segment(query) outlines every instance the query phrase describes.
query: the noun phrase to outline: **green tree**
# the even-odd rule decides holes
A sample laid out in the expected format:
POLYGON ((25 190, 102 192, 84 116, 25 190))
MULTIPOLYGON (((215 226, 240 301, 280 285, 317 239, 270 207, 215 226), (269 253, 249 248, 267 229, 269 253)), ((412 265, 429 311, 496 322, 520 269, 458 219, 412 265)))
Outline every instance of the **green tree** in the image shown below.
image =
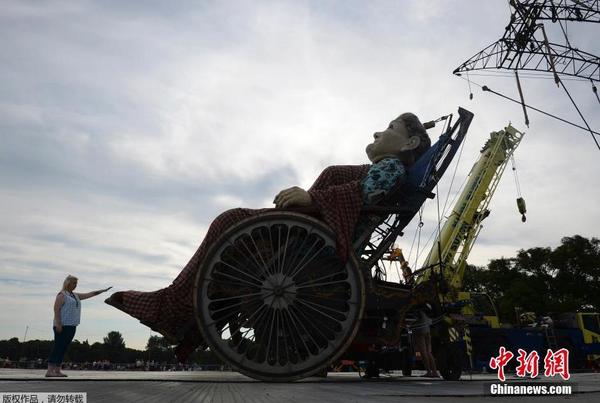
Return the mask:
POLYGON ((102 343, 96 342, 90 346, 90 357, 89 361, 101 361, 107 359, 109 359, 109 355, 107 352, 106 345, 102 343))
POLYGON ((30 340, 20 344, 21 356, 29 360, 46 359, 49 355, 53 345, 52 341, 30 340))
POLYGON ((104 344, 107 348, 112 349, 123 351, 125 348, 125 343, 123 338, 120 332, 116 331, 112 331, 108 333, 108 334, 104 339, 104 344))
POLYGON ((172 347, 171 346, 167 339, 161 336, 150 336, 147 343, 146 348, 146 350, 167 350, 172 347))
POLYGON ((175 356, 174 351, 167 339, 161 336, 150 336, 147 343, 146 347, 147 359, 148 361, 169 362, 175 361, 175 356))
POLYGON ((519 251, 516 257, 495 259, 490 262, 487 267, 468 266, 464 278, 464 289, 474 292, 486 292, 495 299, 501 320, 511 322, 514 318, 514 308, 518 306, 525 311, 531 311, 541 314, 557 313, 588 310, 593 311, 600 311, 600 241, 595 238, 589 239, 576 235, 564 238, 556 249, 537 247, 519 251))
POLYGON ((21 344, 16 336, 8 340, 4 340, 0 341, 0 358, 7 358, 13 361, 17 361, 20 357, 21 351, 21 344))
POLYGON ((557 302, 568 310, 591 310, 598 311, 600 307, 600 240, 595 238, 589 239, 576 235, 572 237, 566 237, 561 240, 561 245, 552 252, 550 260, 557 270, 554 286, 559 298, 557 302))
POLYGON ((104 339, 103 346, 107 356, 107 359, 112 362, 124 362, 125 358, 125 343, 123 338, 120 332, 116 331, 111 331, 104 339))
POLYGON ((79 342, 78 340, 74 340, 69 347, 64 360, 83 363, 93 361, 91 351, 91 347, 87 340, 83 342, 79 342))

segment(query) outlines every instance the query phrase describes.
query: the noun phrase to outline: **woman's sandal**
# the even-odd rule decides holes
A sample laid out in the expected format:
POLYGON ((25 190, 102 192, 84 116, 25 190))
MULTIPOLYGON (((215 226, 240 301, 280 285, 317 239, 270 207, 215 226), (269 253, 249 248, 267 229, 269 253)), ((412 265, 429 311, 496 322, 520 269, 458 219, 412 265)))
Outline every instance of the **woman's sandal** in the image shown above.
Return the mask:
POLYGON ((47 372, 45 375, 45 377, 66 377, 66 375, 62 374, 55 373, 51 373, 47 372))

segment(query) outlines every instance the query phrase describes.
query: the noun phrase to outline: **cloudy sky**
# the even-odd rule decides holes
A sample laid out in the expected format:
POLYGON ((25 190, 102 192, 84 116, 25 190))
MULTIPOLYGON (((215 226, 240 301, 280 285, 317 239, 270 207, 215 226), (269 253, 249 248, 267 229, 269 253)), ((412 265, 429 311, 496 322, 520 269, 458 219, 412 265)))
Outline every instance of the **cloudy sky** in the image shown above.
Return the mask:
MULTIPOLYGON (((66 273, 80 277, 80 292, 114 285, 115 290, 154 290, 168 285, 195 251, 213 217, 229 207, 268 207, 278 190, 294 185, 308 187, 323 168, 332 164, 365 164, 364 146, 399 113, 411 110, 426 121, 455 111, 461 105, 475 113, 450 200, 472 165, 490 131, 501 129, 510 121, 527 134, 516 154, 520 185, 529 210, 527 224, 522 224, 515 205, 516 190, 511 171, 507 171, 492 202, 490 215, 469 260, 482 265, 494 258, 513 255, 521 248, 558 245, 561 237, 571 235, 598 236, 600 187, 598 150, 587 133, 530 111, 531 128, 525 128, 520 107, 483 92, 473 83, 474 100, 469 100, 467 82, 450 74, 457 65, 501 36, 510 16, 507 1, 301 1, 148 1, 142 2, 5 0, 0 8, 0 305, 0 339, 16 337, 51 339, 52 303, 66 273)), ((106 295, 84 302, 83 321, 75 338, 98 342, 111 330, 121 331, 128 346, 142 349, 152 332, 134 319, 102 302, 106 295)), ((526 102, 580 123, 564 92, 547 79, 528 79, 523 82, 526 102)), ((593 128, 600 129, 600 108, 588 82, 565 81, 593 128)), ((591 53, 600 54, 597 27, 569 27, 573 44, 591 53)), ((516 97, 516 85, 510 78, 472 76, 473 81, 516 97)), ((411 224, 399 244, 409 251, 415 226, 411 224)), ((558 28, 547 22, 550 38, 561 43, 558 28)), ((448 196, 449 174, 440 187, 442 202, 448 196)), ((432 220, 427 220, 422 245, 436 226, 432 220)), ((425 214, 430 219, 437 213, 432 203, 425 214)), ((437 127, 429 132, 433 138, 440 134, 437 127)))

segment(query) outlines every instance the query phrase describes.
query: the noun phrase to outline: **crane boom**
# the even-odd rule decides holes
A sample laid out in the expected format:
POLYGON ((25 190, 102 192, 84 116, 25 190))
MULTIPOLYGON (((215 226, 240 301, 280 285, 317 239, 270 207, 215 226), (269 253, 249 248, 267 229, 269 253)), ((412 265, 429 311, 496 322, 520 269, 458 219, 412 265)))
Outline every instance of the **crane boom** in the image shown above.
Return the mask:
MULTIPOLYGON (((468 180, 455 205, 439 234, 422 268, 433 267, 437 272, 442 272, 452 293, 457 293, 461 288, 467 258, 476 239, 481 229, 481 223, 489 214, 488 206, 509 160, 514 151, 519 144, 524 134, 509 124, 503 130, 491 133, 490 137, 481 150, 480 157, 470 171, 468 180)), ((429 277, 430 271, 426 269, 416 282, 422 282, 429 277)))

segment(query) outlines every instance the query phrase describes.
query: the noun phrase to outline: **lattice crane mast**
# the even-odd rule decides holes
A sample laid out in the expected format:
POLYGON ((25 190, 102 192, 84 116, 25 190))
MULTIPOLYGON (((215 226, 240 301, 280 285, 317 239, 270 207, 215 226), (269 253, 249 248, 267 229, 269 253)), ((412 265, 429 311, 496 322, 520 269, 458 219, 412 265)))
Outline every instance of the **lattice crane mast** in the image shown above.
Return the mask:
MULTIPOLYGON (((477 53, 454 70, 455 75, 461 76, 465 73, 470 86, 469 72, 494 70, 513 70, 515 77, 520 100, 517 100, 493 90, 486 85, 481 86, 483 90, 522 105, 526 125, 529 126, 528 108, 589 132, 596 146, 600 151, 600 143, 596 137, 599 133, 591 128, 577 104, 561 79, 563 75, 591 81, 592 91, 600 104, 600 98, 595 83, 600 81, 600 57, 582 50, 572 44, 568 35, 567 22, 584 23, 600 23, 600 0, 510 0, 511 12, 510 20, 501 38, 477 53), (564 90, 585 125, 585 127, 526 104, 519 74, 524 71, 534 74, 552 73, 556 84, 564 90), (554 43, 549 40, 543 22, 545 21, 558 22, 564 37, 564 44, 554 43)), ((470 98, 474 96, 471 91, 470 98)))
POLYGON ((600 81, 600 58, 594 55, 572 46, 565 33, 566 44, 553 43, 549 41, 543 26, 539 21, 549 20, 555 22, 567 21, 600 23, 600 0, 510 0, 510 5, 513 10, 509 23, 506 27, 503 37, 479 52, 466 61, 454 70, 454 74, 460 75, 467 71, 496 69, 523 70, 553 73, 558 85, 560 75, 565 75, 588 79, 594 81, 600 81))

